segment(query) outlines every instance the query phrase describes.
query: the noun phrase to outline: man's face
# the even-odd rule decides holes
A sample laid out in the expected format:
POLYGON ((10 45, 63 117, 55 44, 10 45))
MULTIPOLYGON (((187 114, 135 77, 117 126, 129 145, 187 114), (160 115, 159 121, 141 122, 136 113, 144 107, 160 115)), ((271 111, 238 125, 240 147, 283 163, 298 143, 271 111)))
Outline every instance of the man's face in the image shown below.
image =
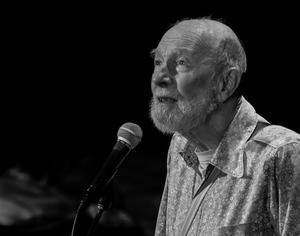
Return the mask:
POLYGON ((154 72, 152 76, 152 80, 151 87, 153 95, 150 112, 152 120, 159 130, 166 133, 171 133, 178 132, 184 135, 192 129, 204 125, 207 117, 217 107, 216 90, 216 82, 213 80, 215 73, 213 66, 208 63, 204 63, 206 58, 201 52, 201 48, 199 48, 198 37, 193 30, 189 30, 187 26, 179 26, 177 25, 166 33, 163 37, 158 46, 154 51, 154 72))

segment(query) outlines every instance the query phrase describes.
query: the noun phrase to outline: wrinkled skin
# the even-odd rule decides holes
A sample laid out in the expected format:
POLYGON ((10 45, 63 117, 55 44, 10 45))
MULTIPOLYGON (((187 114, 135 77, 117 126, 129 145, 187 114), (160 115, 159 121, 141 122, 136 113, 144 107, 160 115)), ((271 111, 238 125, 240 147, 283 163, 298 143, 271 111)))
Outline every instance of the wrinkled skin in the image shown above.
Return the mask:
POLYGON ((151 105, 151 116, 155 124, 161 132, 170 133, 179 132, 183 134, 187 134, 196 127, 203 126, 210 113, 212 113, 217 107, 215 73, 214 66, 210 63, 205 63, 207 58, 205 53, 206 51, 205 44, 199 42, 199 36, 208 30, 204 27, 199 30, 199 26, 195 27, 195 24, 182 22, 169 30, 162 38, 158 46, 154 51, 154 64, 155 66, 151 86, 153 97, 151 105))

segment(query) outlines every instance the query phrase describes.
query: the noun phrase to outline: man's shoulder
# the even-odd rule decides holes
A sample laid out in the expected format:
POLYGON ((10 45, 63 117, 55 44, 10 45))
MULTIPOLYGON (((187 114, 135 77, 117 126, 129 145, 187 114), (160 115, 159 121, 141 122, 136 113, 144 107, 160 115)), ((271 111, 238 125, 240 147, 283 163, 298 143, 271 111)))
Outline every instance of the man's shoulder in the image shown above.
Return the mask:
POLYGON ((253 138, 254 141, 256 141, 264 143, 275 148, 278 148, 284 145, 291 143, 299 143, 300 145, 300 134, 288 128, 278 125, 268 125, 268 126, 259 131, 253 138))

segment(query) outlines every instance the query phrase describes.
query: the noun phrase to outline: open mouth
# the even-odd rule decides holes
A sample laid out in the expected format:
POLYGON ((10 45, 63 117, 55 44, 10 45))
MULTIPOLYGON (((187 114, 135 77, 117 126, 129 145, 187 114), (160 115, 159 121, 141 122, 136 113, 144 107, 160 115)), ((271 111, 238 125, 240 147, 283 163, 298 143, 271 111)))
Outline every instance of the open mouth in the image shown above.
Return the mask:
POLYGON ((173 103, 177 101, 176 99, 170 97, 160 96, 161 97, 157 97, 158 101, 161 103, 173 103))

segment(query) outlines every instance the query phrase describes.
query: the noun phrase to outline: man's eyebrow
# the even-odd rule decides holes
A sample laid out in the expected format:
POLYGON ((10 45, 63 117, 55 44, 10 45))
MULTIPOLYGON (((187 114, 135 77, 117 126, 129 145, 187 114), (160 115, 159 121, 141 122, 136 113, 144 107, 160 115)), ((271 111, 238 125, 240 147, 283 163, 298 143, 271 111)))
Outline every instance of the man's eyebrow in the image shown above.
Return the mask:
POLYGON ((184 48, 180 48, 178 49, 174 49, 173 53, 179 55, 181 55, 192 54, 192 50, 190 49, 184 48))
POLYGON ((156 48, 152 49, 150 52, 150 56, 153 58, 155 58, 155 56, 158 51, 156 48))

